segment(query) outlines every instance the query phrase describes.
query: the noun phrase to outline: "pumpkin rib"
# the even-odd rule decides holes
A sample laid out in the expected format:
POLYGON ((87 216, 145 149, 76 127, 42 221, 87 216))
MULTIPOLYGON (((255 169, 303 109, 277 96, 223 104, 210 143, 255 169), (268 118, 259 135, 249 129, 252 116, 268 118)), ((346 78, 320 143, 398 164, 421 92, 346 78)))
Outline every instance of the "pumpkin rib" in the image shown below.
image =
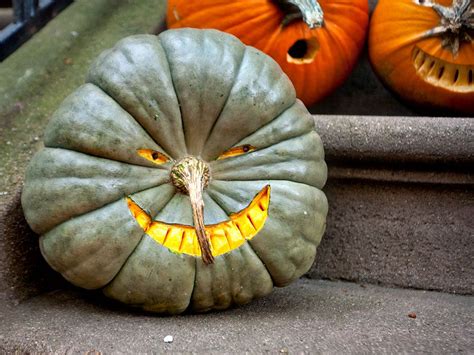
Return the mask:
MULTIPOLYGON (((223 105, 222 106, 220 111, 211 128, 208 132, 206 139, 204 140, 205 144, 203 146, 199 155, 203 155, 202 154, 210 137, 222 114, 224 109, 227 105, 227 103, 230 97, 233 87, 235 86, 236 80, 234 80, 232 85, 231 86, 226 99, 223 105)), ((237 78, 241 70, 243 64, 243 60, 247 51, 248 46, 245 46, 245 49, 240 60, 239 66, 236 72, 236 76, 237 78)))
POLYGON ((53 114, 47 126, 44 136, 44 147, 67 149, 92 156, 150 168, 159 168, 158 166, 137 156, 134 151, 123 147, 123 146, 137 149, 146 146, 159 151, 163 150, 136 119, 120 106, 118 102, 111 97, 95 84, 87 83, 68 96, 65 100, 53 114))
MULTIPOLYGON (((203 141, 205 142, 201 149, 199 153, 201 156, 211 135, 218 121, 221 116, 223 111, 227 105, 227 103, 231 95, 232 90, 236 82, 236 80, 235 79, 232 85, 229 89, 227 95, 227 96, 216 118, 209 131, 208 132, 206 139, 203 141)), ((245 46, 245 48, 240 59, 239 65, 236 71, 236 77, 238 77, 242 67, 244 57, 247 50, 247 46, 245 46)))
MULTIPOLYGON (((260 181, 250 178, 245 180, 240 178, 234 179, 229 176, 226 172, 233 171, 233 166, 232 161, 228 159, 217 160, 213 161, 210 165, 213 172, 213 180, 220 181, 260 181), (220 176, 224 176, 223 178, 218 177, 220 176)), ((291 157, 287 158, 292 161, 306 163, 310 161, 314 164, 326 171, 327 167, 324 161, 324 156, 321 151, 316 157, 314 157, 308 154, 303 157, 291 157)), ((258 149, 247 154, 261 153, 263 151, 271 149, 273 146, 288 143, 288 141, 297 139, 307 135, 315 134, 320 142, 320 138, 315 131, 310 131, 302 134, 296 137, 277 142, 274 144, 262 149, 258 149)), ((321 188, 325 185, 325 180, 318 181, 313 185, 300 181, 285 179, 272 178, 271 180, 283 180, 291 182, 300 183, 317 188, 321 188)), ((247 169, 257 169, 263 165, 274 166, 272 167, 282 164, 286 164, 288 160, 275 160, 275 161, 247 167, 247 169)), ((245 157, 241 155, 233 158, 240 160, 245 157)))
MULTIPOLYGON (((178 104, 178 106, 180 114, 181 124, 181 128, 183 132, 183 136, 184 138, 185 139, 186 134, 183 122, 183 117, 180 100, 178 95, 176 89, 173 76, 171 74, 170 76, 171 82, 178 104)), ((161 43, 161 42, 158 37, 158 41, 163 49, 165 56, 167 60, 169 70, 171 73, 171 69, 169 66, 169 57, 167 52, 165 48, 161 43)), ((184 142, 185 155, 187 155, 187 149, 186 142, 184 139, 184 142)))
POLYGON ((101 287, 101 290, 103 290, 115 281, 116 278, 121 272, 129 260, 130 258, 135 252, 144 239, 148 235, 145 233, 143 233, 138 243, 137 243, 132 251, 125 260, 122 265, 119 269, 118 271, 109 282, 101 287))
MULTIPOLYGON (((309 130, 301 132, 301 133, 294 135, 290 135, 285 139, 275 142, 272 144, 257 147, 256 149, 246 154, 249 154, 253 152, 253 151, 265 149, 273 146, 274 145, 288 141, 305 135, 313 131, 314 130, 310 129, 309 130)), ((243 144, 242 142, 246 141, 247 139, 253 135, 253 133, 252 133, 235 144, 231 147, 229 149, 233 148, 234 147, 239 146, 243 144)), ((273 120, 266 124, 268 124, 274 122, 274 120, 273 120)), ((263 125, 260 129, 264 128, 264 126, 263 125)), ((211 163, 218 160, 215 160, 210 163, 213 164, 211 163)), ((254 132, 255 133, 258 131, 254 132)))
MULTIPOLYGON (((175 88, 173 77, 174 76, 170 75, 171 82, 175 96, 178 102, 178 106, 180 113, 181 130, 183 131, 183 138, 185 138, 184 126, 182 120, 182 114, 180 101, 175 88)), ((159 43, 165 55, 167 64, 168 64, 168 69, 171 73, 171 71, 169 67, 169 58, 167 53, 166 50, 163 45, 162 45, 160 40, 156 41, 159 43)), ((187 154, 185 139, 184 142, 184 146, 185 152, 183 153, 187 154)), ((169 156, 173 156, 168 152, 162 148, 165 153, 169 156)), ((161 145, 154 139, 157 145, 161 147, 161 145)), ((144 127, 143 127, 148 134, 150 135, 149 132, 148 133, 144 127)))
MULTIPOLYGON (((272 121, 287 109, 291 107, 296 100, 294 88, 289 79, 274 60, 269 58, 259 66, 257 71, 253 72, 251 75, 259 78, 268 74, 267 72, 275 70, 282 71, 280 76, 272 78, 268 77, 263 79, 271 79, 271 86, 266 93, 265 99, 270 102, 264 101, 257 103, 249 101, 242 104, 248 105, 248 109, 254 111, 261 105, 261 110, 253 113, 259 115, 258 119, 252 120, 251 131, 248 126, 244 127, 249 131, 244 137, 256 131, 267 123, 272 121), (269 110, 261 113, 264 109, 269 110), (274 95, 269 95, 271 91, 274 95), (271 116, 268 112, 272 112, 271 116)), ((226 122, 222 123, 223 117, 229 122, 229 117, 222 114, 226 113, 227 104, 214 124, 214 125, 203 148, 202 155, 206 160, 211 161, 217 158, 221 152, 241 139, 239 136, 228 145, 222 147, 217 155, 211 144, 215 144, 216 139, 216 128, 222 129, 222 125, 226 122)), ((255 61, 255 57, 263 54, 253 47, 246 46, 242 62, 231 89, 231 96, 237 85, 241 85, 238 79, 243 71, 242 70, 244 63, 248 66, 248 61, 255 61)), ((244 77, 249 74, 242 74, 244 77)), ((239 88, 249 88, 244 86, 239 88)), ((248 112, 242 113, 248 115, 248 112)), ((227 126, 227 133, 229 129, 227 126)))
MULTIPOLYGON (((117 191, 119 185, 126 186, 125 182, 142 171, 149 174, 154 173, 155 177, 144 183, 144 179, 137 181, 138 190, 128 190, 126 194, 131 194, 146 188, 161 185, 169 181, 169 176, 165 171, 106 159, 94 157, 79 152, 57 148, 46 148, 38 154, 46 161, 42 162, 37 158, 27 171, 26 178, 32 182, 24 187, 22 195, 22 201, 31 200, 24 204, 24 211, 28 222, 35 232, 42 234, 68 219, 101 207, 109 203, 116 201, 123 196, 119 191, 114 193, 116 197, 109 198, 114 195, 111 190, 117 191), (44 200, 45 191, 56 196, 61 186, 58 182, 68 181, 73 184, 71 190, 78 189, 83 195, 85 190, 92 194, 92 189, 86 182, 95 182, 97 174, 94 169, 100 169, 101 173, 110 172, 109 179, 104 176, 96 183, 96 188, 102 188, 104 183, 111 184, 105 194, 101 197, 105 202, 101 204, 96 201, 91 208, 86 200, 87 209, 83 206, 75 209, 81 211, 76 214, 71 209, 72 201, 65 205, 60 203, 66 199, 58 202, 63 209, 59 217, 52 218, 50 213, 59 213, 48 206, 48 199, 44 200), (71 166, 62 166, 58 164, 72 157, 78 162, 76 167, 77 176, 71 176, 70 172, 71 166), (50 214, 50 222, 46 227, 46 223, 37 224, 38 215, 50 214), (134 167, 124 175, 118 174, 118 167, 134 167), (110 180, 113 179, 118 186, 112 186, 110 180), (30 210, 39 212, 30 215, 30 210), (45 166, 46 162, 50 165, 49 170, 45 166), (42 183, 39 187, 32 183, 42 183), (35 165, 43 164, 40 169, 35 165), (51 222, 51 219, 58 222, 51 222)), ((54 200, 55 204, 59 201, 54 200)))
MULTIPOLYGON (((93 63, 89 70, 86 82, 94 84, 100 88, 110 97, 114 100, 141 125, 146 132, 167 155, 175 159, 187 154, 182 125, 181 112, 179 118, 176 122, 170 121, 168 125, 171 133, 178 132, 173 147, 177 147, 175 152, 171 153, 170 150, 164 147, 165 144, 160 144, 160 140, 159 135, 155 136, 156 132, 153 134, 142 124, 148 121, 143 118, 143 123, 128 109, 124 105, 127 101, 121 102, 124 98, 120 98, 117 82, 111 81, 101 82, 103 73, 97 71, 101 66, 110 65, 107 61, 116 60, 115 56, 122 56, 133 68, 125 68, 125 73, 119 72, 121 78, 118 83, 126 87, 134 87, 133 83, 136 77, 142 78, 146 88, 148 84, 149 78, 139 75, 140 71, 136 69, 138 59, 128 52, 131 46, 137 45, 140 40, 147 39, 147 44, 152 49, 146 54, 161 56, 154 46, 161 48, 166 59, 161 64, 160 70, 165 78, 172 86, 174 97, 179 103, 173 83, 173 79, 170 71, 168 57, 158 37, 151 35, 135 35, 121 40, 112 48, 103 52, 93 63), (173 123, 179 124, 179 127, 172 127, 173 123), (133 74, 126 72, 132 70, 133 74)), ((145 102, 139 100, 136 91, 130 91, 127 93, 133 95, 134 101, 144 108, 150 106, 145 102)), ((165 112, 160 112, 173 118, 173 113, 166 111, 169 107, 165 105, 165 112)), ((170 137, 160 137, 164 141, 170 137)), ((172 147, 169 144, 168 148, 172 147)))

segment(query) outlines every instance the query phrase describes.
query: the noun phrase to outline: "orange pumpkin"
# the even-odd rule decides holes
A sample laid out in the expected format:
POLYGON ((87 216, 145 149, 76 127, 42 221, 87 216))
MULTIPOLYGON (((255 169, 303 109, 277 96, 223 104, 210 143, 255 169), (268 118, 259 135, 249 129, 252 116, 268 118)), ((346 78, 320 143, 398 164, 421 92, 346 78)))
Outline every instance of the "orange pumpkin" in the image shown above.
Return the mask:
POLYGON ((369 54, 373 67, 383 82, 403 98, 418 105, 453 110, 470 114, 474 113, 474 4, 472 0, 380 0, 372 16, 369 37, 369 54))
POLYGON ((168 0, 167 25, 171 28, 184 27, 213 28, 233 34, 249 45, 256 47, 273 57, 293 82, 298 96, 305 104, 310 105, 323 98, 344 82, 352 70, 364 43, 368 22, 368 0, 319 0, 319 4, 316 0, 206 0, 192 1, 188 0, 168 0))

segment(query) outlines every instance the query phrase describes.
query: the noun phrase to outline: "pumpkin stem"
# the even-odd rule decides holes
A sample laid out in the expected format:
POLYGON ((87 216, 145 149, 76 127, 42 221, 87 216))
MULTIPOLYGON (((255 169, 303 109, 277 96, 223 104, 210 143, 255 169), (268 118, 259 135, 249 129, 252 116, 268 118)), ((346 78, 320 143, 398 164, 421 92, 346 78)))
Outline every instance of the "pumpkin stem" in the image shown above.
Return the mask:
POLYGON ((282 25, 285 26, 291 22, 297 19, 302 19, 309 27, 311 29, 322 27, 324 22, 324 16, 323 11, 320 5, 317 0, 276 0, 276 2, 280 7, 286 15, 282 21, 282 25))
POLYGON ((431 8, 437 13, 440 18, 440 23, 435 27, 425 32, 423 38, 440 36, 442 40, 442 47, 451 51, 455 58, 458 54, 460 46, 463 42, 472 43, 474 34, 474 5, 472 0, 453 0, 452 5, 450 6, 443 6, 431 0, 412 0, 418 5, 431 8))
POLYGON ((178 190, 189 195, 191 202, 194 226, 200 247, 201 251, 201 258, 206 265, 214 263, 214 258, 212 254, 208 237, 206 233, 204 222, 204 211, 203 190, 208 185, 210 177, 209 168, 205 162, 195 157, 190 156, 179 161, 171 168, 171 180, 178 190))

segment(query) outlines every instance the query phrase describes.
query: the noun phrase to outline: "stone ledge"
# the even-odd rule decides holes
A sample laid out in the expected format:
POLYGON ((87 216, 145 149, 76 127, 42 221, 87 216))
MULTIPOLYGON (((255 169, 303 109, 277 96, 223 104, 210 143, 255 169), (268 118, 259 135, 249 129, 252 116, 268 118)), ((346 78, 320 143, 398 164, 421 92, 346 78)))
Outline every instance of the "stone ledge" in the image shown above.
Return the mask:
POLYGON ((315 117, 316 128, 324 143, 329 170, 329 179, 325 189, 330 205, 327 223, 327 230, 318 251, 318 257, 309 275, 315 278, 339 279, 468 294, 474 294, 474 266, 472 262, 474 247, 472 240, 474 201, 474 181, 472 170, 474 163, 474 120, 467 118, 407 117, 319 115, 315 117))
POLYGON ((449 169, 466 170, 474 165, 474 119, 450 117, 414 117, 392 116, 360 116, 338 115, 314 115, 317 132, 321 135, 324 143, 327 162, 332 163, 354 165, 375 163, 382 164, 387 168, 401 164, 422 167, 430 166, 437 170, 449 169))
POLYGON ((43 295, 0 311, 3 320, 0 324, 0 352, 11 353, 15 352, 26 353, 48 352, 61 353, 170 353, 299 353, 323 353, 327 354, 368 353, 424 353, 445 354, 471 351, 474 347, 474 338, 472 333, 474 298, 433 292, 382 288, 375 286, 363 286, 342 282, 301 280, 285 288, 275 290, 271 295, 242 307, 214 313, 168 317, 158 317, 130 311, 108 302, 96 294, 72 290, 58 291, 43 295), (164 343, 163 338, 171 334, 174 338, 173 343, 164 343), (416 319, 407 316, 413 311, 416 315, 416 319))

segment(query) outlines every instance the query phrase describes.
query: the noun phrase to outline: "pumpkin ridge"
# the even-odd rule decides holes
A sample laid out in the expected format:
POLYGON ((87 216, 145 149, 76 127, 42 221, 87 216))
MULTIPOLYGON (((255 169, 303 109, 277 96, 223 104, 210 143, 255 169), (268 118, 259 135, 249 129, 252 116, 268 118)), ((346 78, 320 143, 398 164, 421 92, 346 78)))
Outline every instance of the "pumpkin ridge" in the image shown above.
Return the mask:
MULTIPOLYGON (((173 77, 174 76, 170 75, 171 81, 176 98, 178 102, 178 105, 180 113, 181 130, 183 133, 183 138, 185 137, 184 130, 184 126, 182 122, 182 117, 181 106, 178 95, 176 94, 176 90, 174 84, 173 77)), ((163 152, 167 154, 168 156, 173 157, 170 153, 163 148, 156 139, 154 139, 146 129, 146 128, 142 126, 142 127, 145 131, 153 140, 159 147, 163 149, 163 152)), ((165 48, 161 45, 161 41, 157 41, 163 49, 167 61, 168 67, 169 72, 170 72, 169 63, 169 59, 166 51, 165 48)), ((128 53, 124 52, 123 54, 131 63, 130 57, 128 53)), ((141 125, 131 112, 128 113, 141 125)), ((140 102, 137 97, 135 93, 133 93, 138 102, 140 102)), ((186 145, 184 140, 184 147, 186 150, 186 145)), ((185 154, 187 154, 187 151, 185 151, 185 154)), ((124 110, 128 111, 124 108, 124 110)))
POLYGON ((144 232, 141 237, 140 239, 131 252, 127 257, 117 272, 112 278, 109 282, 101 287, 102 292, 104 292, 105 288, 106 288, 113 283, 119 274, 120 274, 132 255, 134 254, 137 249, 144 239, 145 238, 147 237, 146 233, 144 232))
MULTIPOLYGON (((321 178, 321 176, 314 176, 321 169, 327 170, 327 166, 324 162, 324 156, 322 152, 314 151, 304 156, 294 156, 295 152, 290 150, 286 152, 285 156, 278 155, 274 155, 271 150, 277 145, 290 146, 287 142, 291 140, 296 140, 302 137, 308 136, 308 140, 312 134, 320 138, 314 130, 296 137, 282 141, 268 147, 250 152, 249 154, 256 154, 252 160, 252 165, 245 164, 246 155, 242 155, 231 158, 212 161, 210 165, 213 172, 213 181, 253 181, 276 180, 282 180, 299 183, 318 188, 322 188, 326 180, 321 178), (301 172, 297 175, 300 181, 288 179, 282 179, 274 177, 254 180, 252 177, 242 178, 242 174, 233 174, 233 172, 239 164, 244 165, 248 175, 256 174, 253 170, 264 169, 266 166, 273 171, 278 171, 278 167, 288 165, 289 160, 298 165, 302 163, 312 163, 318 170, 302 174, 301 172), (264 161, 264 156, 271 156, 276 158, 272 161, 264 161), (311 178, 308 179, 308 173, 311 178)), ((296 144, 301 144, 305 142, 299 142, 296 144)))
MULTIPOLYGON (((272 14, 268 12, 262 12, 257 16, 253 17, 250 19, 246 20, 245 25, 250 25, 248 26, 253 27, 260 24, 257 24, 252 23, 250 22, 259 20, 258 21, 262 20, 266 18, 271 18, 272 14)), ((242 30, 242 26, 243 26, 242 22, 239 22, 228 27, 224 27, 220 30, 224 32, 233 33, 232 31, 233 29, 237 29, 242 30)), ((271 27, 273 26, 268 26, 271 27)))
MULTIPOLYGON (((242 179, 231 180, 217 179, 213 179, 213 181, 220 182, 227 182, 231 183, 236 182, 234 183, 243 182, 263 182, 261 183, 268 182, 269 186, 273 182, 278 181, 289 182, 291 183, 304 185, 315 189, 320 190, 320 188, 314 186, 306 183, 287 179, 279 179, 273 178, 269 180, 264 179, 260 180, 256 179, 250 179, 246 180, 242 179)), ((213 190, 211 182, 207 190, 211 191, 213 190)))
MULTIPOLYGON (((297 132, 299 133, 294 135, 289 135, 285 139, 278 141, 277 141, 272 144, 259 146, 254 149, 253 151, 260 150, 271 147, 274 145, 293 139, 297 138, 309 133, 314 130, 314 127, 313 127, 301 132, 297 132)), ((227 149, 230 149, 237 146, 244 145, 246 140, 260 130, 264 128, 272 123, 281 116, 284 112, 278 116, 273 120, 268 122, 263 126, 254 132, 250 133, 249 135, 245 137, 241 140, 230 147, 227 149)), ((218 160, 211 161, 211 163, 218 160)))
MULTIPOLYGON (((142 190, 129 195, 122 198, 128 198, 130 199, 138 206, 143 210, 147 210, 146 208, 141 205, 140 204, 136 199, 132 196, 155 188, 160 186, 162 185, 156 185, 158 186, 153 186, 153 187, 142 190)), ((175 191, 174 195, 173 193, 168 200, 158 212, 152 216, 150 215, 153 221, 154 220, 163 208, 169 203, 176 193, 175 191)))
MULTIPOLYGON (((112 99, 124 110, 137 121, 158 146, 169 156, 173 158, 180 158, 176 154, 172 154, 158 142, 158 137, 154 137, 143 125, 132 112, 119 102, 119 97, 115 97, 114 91, 116 83, 112 82, 105 82, 106 85, 102 82, 103 78, 95 72, 97 67, 104 67, 105 63, 110 65, 107 61, 115 55, 120 55, 129 63, 134 67, 138 64, 134 62, 134 58, 129 52, 127 46, 139 40, 144 38, 154 40, 152 45, 156 45, 161 48, 166 59, 162 64, 160 70, 165 73, 173 87, 173 94, 179 104, 169 66, 168 56, 158 37, 154 35, 144 34, 146 35, 136 35, 125 38, 116 43, 113 47, 103 52, 92 64, 87 74, 86 82, 97 86, 103 91, 112 99), (113 86, 108 87, 109 83, 113 86)), ((179 142, 175 141, 175 145, 178 146, 178 151, 184 148, 184 155, 187 153, 185 144, 184 135, 181 136, 178 134, 184 132, 182 124, 181 113, 180 109, 179 128, 172 131, 178 133, 177 139, 179 142)), ((122 84, 128 87, 132 86, 133 80, 126 76, 122 76, 122 84)), ((138 99, 137 95, 133 90, 128 94, 132 94, 136 102, 138 102, 144 109, 147 105, 138 99)), ((137 71, 134 69, 134 76, 137 76, 137 71)), ((152 49, 153 54, 157 54, 156 50, 152 49)), ((145 84, 149 78, 145 78, 145 84)), ((164 114, 171 112, 165 111, 164 114)), ((139 78, 144 76, 138 75, 139 78)))
POLYGON ((144 162, 141 164, 133 152, 131 161, 128 155, 122 156, 124 150, 107 150, 106 144, 123 145, 128 146, 130 142, 130 137, 141 140, 143 145, 151 145, 155 148, 163 150, 148 133, 141 124, 112 97, 95 84, 88 83, 81 86, 67 97, 54 113, 45 130, 44 139, 44 147, 59 148, 73 151, 100 158, 146 167, 156 168, 156 165, 144 162), (89 140, 100 135, 105 132, 105 142, 93 143, 88 147, 89 140), (103 106, 115 113, 115 117, 107 116, 103 112, 104 108, 99 106, 103 106), (84 105, 84 101, 97 100, 92 103, 88 103, 81 113, 76 113, 80 107, 84 105), (92 127, 98 120, 101 130, 92 127), (111 127, 115 136, 108 132, 111 127), (72 109, 72 113, 67 112, 72 109), (115 140, 119 139, 120 143, 115 140))
POLYGON ((236 80, 235 80, 239 75, 242 67, 243 61, 244 58, 247 51, 248 46, 245 46, 240 59, 239 65, 236 72, 236 75, 233 82, 228 91, 227 96, 213 124, 208 132, 206 139, 203 141, 205 142, 199 153, 199 156, 202 156, 203 152, 205 149, 209 139, 215 127, 221 116, 224 109, 227 105, 229 99, 233 88, 235 86, 236 80))
MULTIPOLYGON (((118 202, 119 201, 125 198, 126 197, 119 197, 118 199, 108 202, 105 204, 96 208, 81 213, 77 215, 75 215, 61 222, 60 222, 47 230, 41 233, 41 237, 53 230, 53 229, 66 222, 80 217, 106 207, 118 202)), ((149 187, 146 188, 129 194, 127 197, 131 199, 138 205, 139 204, 135 202, 131 196, 137 194, 150 190, 168 183, 169 182, 163 182, 163 183, 149 187)), ((173 194, 168 202, 174 197, 174 194, 173 194)), ((164 205, 163 208, 165 207, 164 205)))
MULTIPOLYGON (((296 97, 294 87, 286 74, 281 69, 277 62, 272 58, 253 47, 249 46, 245 46, 245 51, 239 69, 237 73, 228 98, 230 98, 236 86, 240 91, 235 92, 234 95, 237 95, 247 88, 246 86, 239 87, 239 78, 243 72, 242 68, 246 62, 254 61, 256 57, 263 55, 269 59, 259 64, 258 71, 252 71, 253 77, 260 81, 262 71, 264 74, 262 80, 271 80, 271 87, 264 98, 274 101, 271 107, 275 108, 273 114, 268 116, 262 115, 260 120, 253 120, 259 125, 248 133, 253 133, 258 130, 267 123, 272 121, 295 103, 296 97), (275 73, 276 69, 280 72, 278 77, 266 77, 269 71, 275 73), (273 91, 282 95, 277 100, 268 93, 273 91), (283 88, 282 92, 278 92, 278 88, 284 87, 292 92, 286 92, 283 96, 283 88)), ((224 111, 228 107, 226 104, 215 122, 202 151, 202 156, 208 161, 215 160, 222 151, 217 155, 212 151, 213 147, 209 144, 214 144, 216 140, 216 129, 221 123, 224 111)), ((246 102, 247 109, 254 109, 253 106, 259 106, 254 103, 246 102)), ((234 145, 239 139, 230 144, 230 146, 234 145)), ((249 75, 246 72, 243 76, 249 75)))
MULTIPOLYGON (((180 99, 176 89, 175 82, 173 75, 170 74, 171 83, 178 103, 179 112, 180 112, 181 129, 183 133, 184 142, 185 154, 184 156, 188 155, 187 148, 188 148, 186 142, 186 133, 183 120, 183 116, 180 99)), ((168 67, 169 72, 171 73, 170 61, 169 60, 169 55, 165 47, 161 42, 160 36, 158 36, 158 42, 163 50, 163 51, 165 55, 168 67)), ((176 159, 181 158, 179 157, 172 157, 176 159)))
MULTIPOLYGON (((139 187, 139 191, 128 191, 129 195, 145 189, 162 185, 168 182, 169 176, 164 170, 152 170, 152 168, 130 164, 119 161, 115 161, 100 157, 96 157, 75 151, 61 148, 45 148, 37 154, 48 157, 47 164, 55 166, 65 158, 61 155, 58 157, 56 152, 63 151, 71 153, 75 155, 89 157, 95 159, 94 161, 87 160, 87 165, 82 161, 78 166, 83 168, 87 167, 94 170, 97 166, 108 168, 100 171, 110 172, 109 179, 115 179, 120 181, 119 185, 128 186, 124 184, 130 176, 137 175, 138 170, 139 171, 160 173, 155 178, 153 183, 149 182, 143 187, 139 187), (123 175, 117 175, 117 168, 120 166, 132 167, 135 171, 129 172, 123 175), (102 164, 103 161, 107 161, 107 164, 102 164), (116 165, 110 168, 110 164, 116 165)), ((95 182, 96 176, 89 172, 85 175, 73 176, 69 175, 68 171, 72 168, 67 166, 64 170, 52 171, 36 170, 36 165, 30 164, 26 174, 26 179, 31 181, 40 183, 43 181, 41 188, 38 193, 38 187, 34 187, 36 196, 43 194, 45 189, 49 189, 48 194, 55 193, 54 186, 58 187, 58 182, 63 181, 82 182, 86 181, 95 182)), ((114 196, 110 200, 103 197, 105 202, 101 204, 96 204, 90 209, 81 208, 79 213, 73 215, 71 211, 65 214, 63 212, 60 217, 59 222, 49 223, 48 228, 45 227, 43 222, 39 229, 35 220, 39 217, 30 218, 29 210, 35 207, 30 204, 24 204, 25 215, 29 224, 36 233, 43 234, 48 232, 58 225, 71 218, 85 214, 120 199, 123 196, 117 193, 112 193, 112 186, 106 194, 114 196)), ((31 197, 29 189, 34 188, 30 185, 24 188, 22 192, 22 201, 31 197)), ((108 181, 106 177, 100 175, 96 186, 101 186, 100 184, 108 181)), ((46 213, 44 210, 44 201, 40 201, 40 206, 36 206, 42 213, 46 213)), ((74 184, 75 188, 84 188, 88 184, 74 184)), ((38 158, 36 158, 34 163, 38 164, 38 158)), ((53 210, 48 213, 59 213, 53 210)), ((81 171, 76 166, 76 171, 81 171)), ((118 188, 114 186, 114 192, 118 188)), ((38 205, 38 201, 34 204, 38 205)))
MULTIPOLYGON (((272 144, 264 146, 255 147, 251 146, 255 149, 250 150, 247 154, 251 154, 253 152, 258 152, 273 147, 273 146, 278 144, 285 143, 291 140, 302 137, 313 132, 318 133, 310 129, 294 136, 290 136, 282 140, 275 142, 272 144)), ((249 135, 242 140, 238 142, 228 149, 242 145, 244 145, 240 142, 243 142, 251 136, 252 135, 249 135)), ((210 164, 212 168, 212 165, 217 163, 218 164, 222 163, 221 159, 214 159, 216 160, 212 160, 209 164, 210 164)), ((238 157, 242 156, 243 155, 238 155, 234 157, 238 157)))

